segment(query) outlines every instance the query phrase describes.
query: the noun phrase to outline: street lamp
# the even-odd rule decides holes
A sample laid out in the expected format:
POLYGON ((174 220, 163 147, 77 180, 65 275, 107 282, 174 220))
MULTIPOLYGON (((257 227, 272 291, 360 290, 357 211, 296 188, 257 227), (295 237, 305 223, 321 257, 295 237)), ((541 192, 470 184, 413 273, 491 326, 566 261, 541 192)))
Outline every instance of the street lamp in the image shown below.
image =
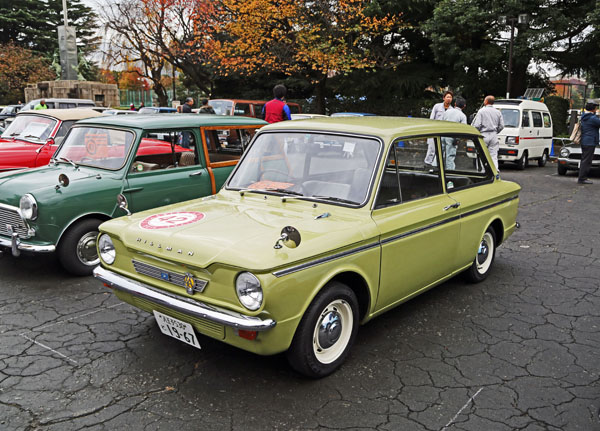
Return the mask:
POLYGON ((529 14, 520 14, 516 17, 500 16, 499 19, 499 25, 506 25, 508 21, 511 25, 511 32, 509 48, 509 60, 508 71, 507 84, 506 99, 510 98, 511 77, 512 69, 512 59, 513 45, 515 24, 527 24, 529 21, 529 14))

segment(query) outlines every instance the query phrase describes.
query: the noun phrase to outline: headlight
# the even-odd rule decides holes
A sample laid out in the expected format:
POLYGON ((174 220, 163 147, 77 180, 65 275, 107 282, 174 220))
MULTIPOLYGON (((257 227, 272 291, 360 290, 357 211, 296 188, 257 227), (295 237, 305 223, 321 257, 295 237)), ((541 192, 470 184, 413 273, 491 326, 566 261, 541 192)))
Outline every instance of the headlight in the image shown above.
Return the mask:
POLYGON ((35 220, 37 217, 37 203, 34 197, 30 194, 27 194, 21 197, 19 205, 21 214, 23 218, 30 220, 35 220))
POLYGON ((256 276, 248 272, 243 272, 236 278, 236 291, 238 298, 244 307, 252 311, 259 309, 262 304, 263 298, 263 292, 259 281, 256 276))
POLYGON ((509 144, 514 145, 519 143, 519 141, 518 137, 510 137, 510 136, 506 138, 506 144, 509 144))
POLYGON ((569 157, 570 153, 570 151, 566 148, 562 148, 560 152, 560 156, 565 158, 569 157))
POLYGON ((101 258, 106 264, 110 265, 115 262, 116 253, 113 242, 108 234, 102 234, 99 238, 98 242, 98 246, 99 252, 101 258))

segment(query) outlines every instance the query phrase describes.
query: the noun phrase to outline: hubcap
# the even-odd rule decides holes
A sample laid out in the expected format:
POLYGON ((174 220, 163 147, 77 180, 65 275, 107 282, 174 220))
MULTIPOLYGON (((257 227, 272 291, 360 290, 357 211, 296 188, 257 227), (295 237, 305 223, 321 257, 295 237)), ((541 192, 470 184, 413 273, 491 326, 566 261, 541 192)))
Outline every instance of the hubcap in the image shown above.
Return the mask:
POLYGON ((349 303, 341 299, 335 299, 323 309, 316 323, 313 334, 313 352, 317 360, 325 365, 333 362, 339 358, 345 351, 348 345, 353 329, 353 310, 349 303))
POLYGON ((77 256, 80 262, 88 266, 94 266, 98 264, 100 260, 97 253, 96 244, 96 240, 98 235, 98 231, 95 231, 87 233, 81 237, 77 245, 77 256))
POLYGON ((485 274, 488 270, 491 264, 493 256, 493 252, 494 242, 492 235, 488 232, 486 232, 483 237, 480 244, 477 255, 476 259, 477 263, 477 269, 480 274, 485 274))
POLYGON ((332 346, 340 337, 342 329, 342 323, 340 315, 336 310, 332 310, 322 317, 318 332, 318 340, 321 347, 326 349, 332 346))

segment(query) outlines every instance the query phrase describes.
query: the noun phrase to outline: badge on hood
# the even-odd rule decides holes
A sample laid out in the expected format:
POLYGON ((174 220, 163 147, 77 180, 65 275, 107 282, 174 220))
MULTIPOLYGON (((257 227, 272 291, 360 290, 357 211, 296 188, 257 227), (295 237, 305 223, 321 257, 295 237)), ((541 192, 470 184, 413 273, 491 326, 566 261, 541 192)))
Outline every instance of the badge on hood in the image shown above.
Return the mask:
POLYGON ((205 217, 205 214, 200 212, 172 212, 170 213, 163 213, 150 216, 140 222, 140 228, 149 230, 171 228, 189 224, 197 222, 201 220, 205 217))

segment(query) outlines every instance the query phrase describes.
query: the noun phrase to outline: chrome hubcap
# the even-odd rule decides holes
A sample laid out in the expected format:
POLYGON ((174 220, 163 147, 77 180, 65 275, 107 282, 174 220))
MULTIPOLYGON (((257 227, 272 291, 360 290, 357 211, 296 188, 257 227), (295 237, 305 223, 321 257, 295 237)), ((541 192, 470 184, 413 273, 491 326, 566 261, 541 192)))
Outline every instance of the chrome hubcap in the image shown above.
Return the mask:
POLYGON ((484 238, 481 243, 478 252, 477 259, 479 264, 481 265, 487 258, 489 254, 489 248, 487 243, 484 238))
POLYGON ((322 348, 327 349, 337 342, 342 332, 342 323, 340 315, 336 310, 332 310, 323 316, 320 323, 318 331, 318 343, 322 348))
POLYGON ((98 235, 98 231, 95 231, 87 233, 81 237, 77 245, 77 256, 80 262, 88 266, 94 266, 98 264, 100 259, 97 253, 96 244, 96 240, 98 235))
POLYGON ((492 235, 488 232, 486 232, 483 237, 480 244, 477 255, 476 259, 477 269, 480 274, 485 274, 490 267, 492 262, 494 250, 494 239, 492 235))
POLYGON ((343 354, 347 347, 352 334, 354 324, 353 319, 353 310, 349 303, 341 299, 335 299, 324 308, 315 324, 312 341, 315 358, 320 362, 324 364, 329 364, 336 360, 343 354))

